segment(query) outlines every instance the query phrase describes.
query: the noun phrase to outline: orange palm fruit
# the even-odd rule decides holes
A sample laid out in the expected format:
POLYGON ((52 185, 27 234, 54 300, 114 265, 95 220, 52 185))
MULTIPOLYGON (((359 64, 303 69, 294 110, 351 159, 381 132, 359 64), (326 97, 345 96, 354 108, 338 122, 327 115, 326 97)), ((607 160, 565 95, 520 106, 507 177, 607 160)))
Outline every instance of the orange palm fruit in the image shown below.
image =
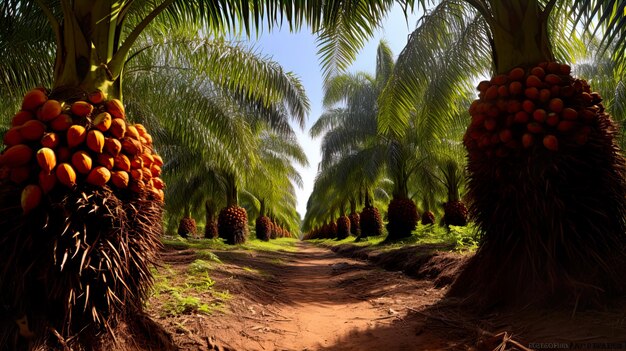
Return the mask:
POLYGON ((151 175, 154 177, 158 177, 160 176, 162 171, 161 167, 155 164, 154 164, 150 166, 151 175))
POLYGON ((133 125, 137 131, 140 137, 141 136, 145 136, 147 133, 146 127, 141 124, 137 123, 133 125))
POLYGON ((96 128, 101 131, 104 132, 108 131, 110 127, 112 122, 112 118, 110 114, 107 112, 103 112, 99 114, 98 114, 94 120, 93 123, 96 128))
POLYGON ((76 183, 76 174, 72 166, 66 163, 62 163, 57 166, 55 172, 56 176, 59 182, 64 185, 68 187, 73 187, 76 183))
POLYGON ((121 101, 117 99, 113 99, 106 102, 105 105, 106 110, 115 118, 125 119, 125 110, 123 105, 121 101))
POLYGON ((71 158, 71 163, 74 168, 78 173, 85 174, 89 173, 92 168, 92 160, 90 156, 86 152, 81 150, 74 153, 71 158))
POLYGON ((127 156, 123 154, 120 154, 114 158, 114 168, 128 172, 130 171, 131 167, 130 165, 130 161, 127 156))
POLYGON ((16 127, 16 126, 20 126, 27 122, 27 121, 32 120, 34 119, 34 115, 29 111, 25 110, 19 110, 13 117, 11 122, 11 126, 16 127))
POLYGON ((93 104, 100 104, 104 101, 105 97, 104 93, 100 90, 98 90, 91 92, 88 96, 88 100, 93 104))
POLYGON ((39 184, 44 194, 46 194, 52 190, 55 186, 57 181, 57 176, 53 173, 48 173, 48 174, 42 171, 39 174, 38 178, 39 180, 39 184))
POLYGON ((21 126, 19 130, 21 135, 25 140, 32 141, 38 140, 42 137, 46 130, 46 125, 40 121, 36 120, 30 120, 25 123, 21 126))
POLYGON ((5 134, 3 138, 3 143, 8 146, 12 146, 23 143, 24 139, 19 131, 19 127, 12 127, 12 128, 8 130, 5 134))
POLYGON ((107 138, 105 139, 104 150, 106 152, 112 156, 116 156, 120 153, 122 146, 120 141, 114 138, 107 138))
POLYGON ((103 153, 98 155, 97 162, 100 165, 110 170, 113 169, 114 165, 114 158, 110 155, 103 153))
POLYGON ((125 135, 126 131, 126 124, 124 120, 122 119, 117 118, 112 120, 111 125, 109 129, 109 131, 114 137, 118 139, 122 139, 125 135))
POLYGON ((138 154, 142 151, 142 147, 140 143, 137 140, 129 138, 124 138, 122 141, 122 150, 127 154, 133 156, 138 154))
POLYGON ((18 167, 27 164, 31 159, 33 155, 33 150, 26 145, 22 144, 18 144, 10 147, 0 156, 0 166, 18 167))
POLYGON ((59 132, 68 130, 72 125, 73 121, 71 117, 67 114, 62 113, 62 114, 57 117, 50 122, 49 124, 52 130, 57 131, 59 132))
POLYGON ((139 169, 143 168, 144 165, 142 157, 136 156, 131 159, 131 169, 139 169))
POLYGON ((86 142, 88 148, 93 151, 97 153, 102 153, 104 146, 105 139, 103 133, 99 130, 93 129, 88 132, 86 142))
POLYGON ((62 106, 60 102, 56 100, 50 99, 45 102, 38 110, 38 119, 44 122, 50 121, 60 115, 62 111, 62 106))
POLYGON ((157 189, 163 189, 165 186, 165 184, 161 178, 155 177, 153 179, 152 177, 153 186, 157 189))
POLYGON ((83 126, 77 125, 72 125, 67 131, 67 143, 70 148, 73 148, 83 143, 86 139, 87 135, 86 130, 83 126))
POLYGON ((60 142, 58 134, 54 133, 55 132, 51 132, 49 133, 45 133, 42 138, 41 141, 42 146, 45 147, 52 149, 56 149, 60 142))
POLYGON ((47 97, 45 93, 38 89, 34 89, 28 92, 27 92, 23 99, 22 106, 23 110, 35 111, 38 107, 42 105, 47 101, 47 97))
POLYGON ((123 189, 127 187, 128 187, 129 180, 129 176, 127 172, 117 170, 119 171, 115 171, 111 172, 111 182, 118 188, 123 189))
POLYGON ((40 205, 42 198, 42 189, 37 185, 32 184, 26 186, 23 190, 21 196, 21 206, 25 215, 32 210, 40 205))
POLYGON ((128 137, 138 140, 139 140, 139 133, 137 129, 134 125, 127 125, 126 128, 126 132, 125 136, 128 137))
POLYGON ((97 186, 103 186, 110 180, 111 176, 110 171, 106 168, 102 166, 98 166, 91 170, 86 179, 87 183, 97 186))
POLYGON ((153 154, 155 155, 152 155, 154 162, 155 165, 162 167, 163 165, 163 161, 160 155, 153 154))
POLYGON ((43 172, 49 174, 53 170, 56 165, 56 156, 54 152, 51 148, 43 147, 37 151, 36 158, 39 165, 43 172))
POLYGON ((89 102, 85 101, 77 101, 73 103, 72 104, 70 108, 71 113, 77 116, 81 117, 85 117, 89 115, 93 112, 94 107, 89 102))

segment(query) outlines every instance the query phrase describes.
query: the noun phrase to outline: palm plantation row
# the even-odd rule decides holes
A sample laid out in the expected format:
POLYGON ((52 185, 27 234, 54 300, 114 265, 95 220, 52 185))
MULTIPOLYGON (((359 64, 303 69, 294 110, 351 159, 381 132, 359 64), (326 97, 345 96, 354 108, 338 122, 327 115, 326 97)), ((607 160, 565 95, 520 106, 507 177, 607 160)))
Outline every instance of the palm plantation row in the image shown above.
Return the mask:
MULTIPOLYGON (((204 215, 207 228, 214 228, 214 218, 229 243, 245 240, 249 217, 259 217, 258 228, 267 228, 271 220, 295 232, 299 226, 293 188, 300 181, 292 162, 306 164, 306 159, 295 143, 290 118, 302 125, 309 106, 298 79, 266 59, 221 39, 228 30, 249 33, 287 21, 293 31, 306 26, 317 33, 326 82, 325 103, 328 109, 312 131, 316 135, 325 134, 321 172, 309 205, 305 226, 311 229, 339 218, 342 236, 361 205, 360 233, 375 234, 380 230, 377 200, 391 198, 387 228, 392 239, 409 236, 418 218, 414 198, 426 219, 445 202, 447 217, 466 214, 458 202, 461 194, 468 194, 471 215, 481 235, 480 247, 450 292, 486 308, 512 302, 522 305, 552 301, 598 303, 623 290, 626 200, 625 164, 619 150, 613 124, 598 96, 557 62, 571 62, 578 40, 571 40, 571 28, 586 27, 599 17, 603 36, 595 63, 585 68, 593 85, 597 75, 623 76, 625 5, 612 1, 493 1, 489 0, 399 1, 406 9, 422 8, 426 13, 395 63, 384 44, 379 49, 376 75, 343 73, 395 1, 329 1, 316 5, 269 0, 244 2, 167 0, 157 4, 139 1, 3 2, 1 15, 8 22, 1 30, 3 115, 11 116, 21 108, 32 111, 30 127, 13 126, 23 140, 19 153, 4 151, 2 163, 12 173, 26 172, 27 187, 9 178, 2 181, 3 226, 0 298, 22 322, 20 329, 3 327, 0 343, 10 350, 42 345, 87 348, 108 347, 119 321, 131 323, 140 315, 152 281, 150 270, 158 252, 164 208, 172 229, 181 217, 204 215), (92 101, 95 111, 145 126, 146 134, 120 135, 127 155, 147 149, 145 159, 157 152, 165 160, 163 177, 167 183, 165 205, 139 185, 149 174, 137 169, 130 181, 131 193, 100 176, 97 188, 91 176, 66 177, 44 196, 28 190, 43 188, 42 180, 58 170, 53 162, 59 150, 39 152, 46 146, 39 121, 62 116, 66 106, 82 106, 92 101), (525 105, 529 114, 550 107, 555 116, 587 116, 575 124, 575 135, 551 125, 532 126, 542 143, 511 143, 528 139, 523 122, 507 118, 525 105), (475 79, 486 74, 495 77, 480 86, 479 100, 473 104, 475 79), (42 84, 48 87, 31 93, 44 98, 19 104, 27 91, 42 84), (465 132, 470 104, 472 126, 465 132), (41 291, 44 280, 52 293, 41 291)), ((69 127, 96 135, 112 132, 95 116, 76 108, 75 118, 63 117, 69 127)), ((602 79, 622 95, 607 99, 614 114, 624 113, 623 87, 602 79)), ((96 137, 85 153, 100 160, 102 138, 96 137)), ((71 148, 76 137, 60 127, 61 146, 71 148)), ((63 162, 64 171, 76 165, 63 162)))

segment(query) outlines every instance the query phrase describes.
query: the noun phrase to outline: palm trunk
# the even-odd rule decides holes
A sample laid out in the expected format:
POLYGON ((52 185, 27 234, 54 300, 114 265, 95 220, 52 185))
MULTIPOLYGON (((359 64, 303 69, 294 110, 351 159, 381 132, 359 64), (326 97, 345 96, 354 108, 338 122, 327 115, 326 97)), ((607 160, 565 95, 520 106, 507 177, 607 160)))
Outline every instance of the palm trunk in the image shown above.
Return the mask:
POLYGON ((217 217, 216 215, 217 211, 217 207, 213 200, 210 199, 205 202, 205 232, 204 237, 207 239, 216 239, 218 236, 217 217))
POLYGON ((463 140, 469 154, 468 195, 471 201, 471 213, 482 234, 479 249, 450 290, 450 294, 467 297, 466 301, 479 306, 567 303, 581 305, 600 302, 624 289, 626 213, 626 163, 615 143, 616 127, 604 110, 599 95, 592 94, 587 84, 570 76, 569 67, 554 63, 552 53, 547 33, 548 16, 554 1, 548 2, 548 9, 540 9, 538 1, 524 0, 498 1, 489 1, 495 15, 488 20, 493 37, 494 72, 502 74, 515 67, 522 68, 496 77, 480 86, 480 99, 469 108, 473 120, 463 140), (495 102, 498 98, 505 102, 485 116, 481 107, 495 102), (509 107, 522 106, 524 110, 508 111, 509 107), (513 111, 516 119, 508 118, 513 111))
MULTIPOLYGON (((45 170, 32 158, 26 164, 34 172, 26 185, 0 180, 0 202, 3 215, 0 224, 10 239, 0 247, 1 267, 13 267, 0 273, 0 300, 30 317, 35 336, 32 348, 51 349, 55 340, 67 340, 67 349, 98 348, 99 343, 115 334, 115 326, 144 315, 143 309, 152 283, 151 268, 161 247, 163 200, 162 181, 147 180, 137 169, 112 172, 104 167, 89 169, 89 175, 78 177, 60 149, 102 154, 103 138, 122 139, 121 135, 112 135, 106 123, 95 126, 98 114, 109 113, 109 120, 127 126, 124 109, 120 101, 111 100, 121 98, 121 73, 130 48, 142 31, 171 1, 167 1, 156 8, 132 31, 123 30, 127 1, 96 1, 86 0, 62 1, 62 18, 57 18, 43 0, 36 0, 48 19, 55 34, 57 49, 51 91, 35 89, 25 96, 23 111, 30 119, 15 127, 40 132, 12 146, 29 147, 33 153, 43 148, 45 135, 41 131, 54 132, 60 144, 48 147, 48 161, 53 157, 58 163, 45 170), (94 136, 90 142, 69 146, 68 130, 71 126, 94 136), (20 192, 45 193, 34 208, 27 206, 22 214, 20 207, 20 192), (37 180, 40 170, 56 176, 57 182, 37 180), (29 244, 34 236, 50 239, 34 246, 29 244), (44 281, 47 288, 45 292, 38 288, 44 281), (62 108, 63 104, 72 108, 68 111, 62 108), (16 246, 24 249, 16 253, 16 246), (70 230, 74 235, 63 235, 70 230), (126 39, 121 43, 122 32, 126 39)), ((127 144, 122 153, 125 157, 145 154, 154 159, 151 136, 143 134, 117 141, 127 144)), ((19 344, 29 342, 17 336, 14 328, 4 328, 0 333, 0 340, 17 340, 15 344, 7 345, 11 349, 23 349, 19 344)))

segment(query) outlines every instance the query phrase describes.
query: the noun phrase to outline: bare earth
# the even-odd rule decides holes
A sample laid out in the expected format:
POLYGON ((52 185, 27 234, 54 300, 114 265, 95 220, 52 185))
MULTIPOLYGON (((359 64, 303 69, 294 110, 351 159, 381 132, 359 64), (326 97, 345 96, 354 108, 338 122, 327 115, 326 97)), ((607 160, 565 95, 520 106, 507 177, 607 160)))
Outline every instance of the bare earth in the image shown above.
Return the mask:
MULTIPOLYGON (((207 313, 192 308, 179 313, 163 314, 172 293, 152 296, 147 309, 154 320, 173 336, 175 344, 182 350, 464 350, 519 350, 542 349, 539 343, 546 343, 543 349, 626 350, 626 298, 615 301, 600 310, 526 310, 505 313, 495 312, 477 316, 444 298, 447 287, 436 287, 437 279, 414 279, 400 272, 385 271, 365 262, 342 257, 327 249, 299 241, 296 252, 273 252, 240 250, 214 251, 223 263, 210 265, 207 274, 216 282, 211 288, 193 292, 200 301, 216 307, 207 313)), ((164 270, 168 271, 168 284, 179 286, 198 286, 188 274, 190 268, 201 255, 193 250, 168 247, 163 254, 164 270)))
MULTIPOLYGON (((365 263, 341 257, 329 250, 298 242, 298 253, 281 252, 217 251, 216 253, 225 264, 217 265, 209 275, 216 280, 215 289, 227 289, 231 295, 225 312, 217 312, 212 315, 194 313, 155 319, 174 335, 177 344, 184 350, 207 350, 219 346, 236 350, 423 350, 466 349, 450 338, 450 330, 425 328, 426 317, 418 313, 441 299, 444 291, 434 287, 431 281, 410 279, 400 272, 388 272, 365 263)), ((164 255, 164 261, 174 269, 182 271, 195 257, 189 250, 176 251, 170 248, 164 255)), ((158 307, 158 301, 150 301, 153 308, 158 307)))

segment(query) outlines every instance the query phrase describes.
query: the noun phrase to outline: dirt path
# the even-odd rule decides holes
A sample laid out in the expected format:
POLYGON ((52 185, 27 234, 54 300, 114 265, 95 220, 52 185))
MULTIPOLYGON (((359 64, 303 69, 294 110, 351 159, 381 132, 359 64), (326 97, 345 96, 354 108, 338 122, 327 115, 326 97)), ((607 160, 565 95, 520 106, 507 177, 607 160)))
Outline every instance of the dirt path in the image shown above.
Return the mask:
MULTIPOLYGON (((422 350, 467 349, 450 338, 450 331, 425 327, 426 318, 420 312, 430 307, 440 300, 444 292, 429 281, 411 279, 398 272, 388 272, 365 263, 341 257, 329 250, 304 243, 297 243, 298 252, 216 251, 223 263, 214 267, 209 274, 216 280, 215 289, 228 290, 230 295, 225 312, 211 315, 192 313, 164 317, 158 321, 174 334, 177 342, 185 350, 218 349, 218 345, 224 349, 245 350, 422 350)), ((165 262, 171 265, 173 270, 182 272, 194 259, 193 253, 189 254, 189 250, 177 252, 171 250, 164 255, 165 262)))

